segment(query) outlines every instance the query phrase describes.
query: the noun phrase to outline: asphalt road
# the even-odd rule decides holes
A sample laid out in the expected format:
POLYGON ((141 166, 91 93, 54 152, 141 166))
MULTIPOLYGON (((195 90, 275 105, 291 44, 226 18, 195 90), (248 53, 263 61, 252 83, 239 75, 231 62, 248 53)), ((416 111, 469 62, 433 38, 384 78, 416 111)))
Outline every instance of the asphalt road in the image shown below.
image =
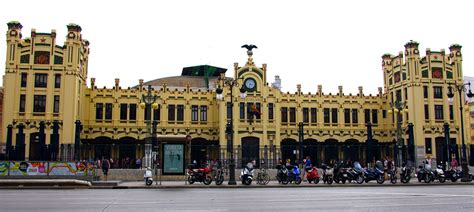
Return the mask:
POLYGON ((304 211, 415 211, 474 211, 474 186, 458 185, 446 186, 417 186, 395 187, 348 187, 290 188, 242 188, 220 189, 102 189, 77 189, 65 190, 61 189, 43 190, 0 190, 0 211, 22 211, 26 210, 43 211, 304 211))

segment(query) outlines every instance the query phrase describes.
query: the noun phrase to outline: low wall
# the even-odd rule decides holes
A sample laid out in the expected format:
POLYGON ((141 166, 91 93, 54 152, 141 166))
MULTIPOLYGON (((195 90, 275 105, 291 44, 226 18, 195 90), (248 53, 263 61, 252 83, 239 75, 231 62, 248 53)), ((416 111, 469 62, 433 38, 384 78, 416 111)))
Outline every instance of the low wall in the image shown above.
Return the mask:
POLYGON ((61 177, 65 176, 78 177, 83 177, 92 176, 96 175, 96 167, 94 164, 86 162, 74 162, 52 161, 0 161, 0 177, 61 177))

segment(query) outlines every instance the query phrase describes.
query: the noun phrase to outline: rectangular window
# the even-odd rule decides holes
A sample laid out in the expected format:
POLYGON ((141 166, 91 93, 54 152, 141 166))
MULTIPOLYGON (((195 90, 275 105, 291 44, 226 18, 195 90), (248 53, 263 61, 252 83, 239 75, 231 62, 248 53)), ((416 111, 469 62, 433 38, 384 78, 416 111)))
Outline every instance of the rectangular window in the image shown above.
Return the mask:
POLYGON ((102 120, 103 118, 103 103, 96 103, 96 120, 102 120))
POLYGON ((241 120, 245 119, 245 103, 241 102, 239 105, 239 109, 240 119, 243 119, 241 120))
POLYGON ((129 120, 136 120, 136 116, 137 106, 136 104, 130 104, 129 107, 129 120))
POLYGON ((177 105, 177 121, 184 121, 184 105, 177 105))
POLYGON ((153 109, 153 120, 158 121, 160 120, 160 112, 161 104, 160 106, 159 104, 157 109, 153 109))
POLYGON ((34 108, 33 112, 45 112, 46 100, 46 95, 34 95, 34 108))
POLYGON ((383 119, 387 118, 386 117, 386 113, 387 111, 386 110, 382 110, 383 119))
POLYGON ((22 73, 21 76, 21 87, 27 87, 27 73, 22 73))
POLYGON ((443 105, 435 105, 435 119, 438 120, 442 120, 444 119, 443 110, 443 105))
POLYGON ((192 105, 191 108, 191 121, 198 121, 198 106, 196 105, 192 105))
POLYGON ((425 104, 424 107, 424 116, 425 120, 429 120, 429 106, 425 104))
POLYGON ((105 108, 105 119, 108 120, 112 120, 113 108, 113 104, 111 103, 106 103, 105 108))
POLYGON ((268 114, 268 118, 269 120, 273 120, 274 118, 274 105, 273 103, 269 103, 268 106, 269 109, 268 114))
POLYGON ((352 109, 352 122, 353 124, 357 124, 358 122, 358 110, 356 109, 352 109))
POLYGON ((454 114, 453 105, 449 105, 449 112, 450 120, 454 120, 454 114))
POLYGON ((46 88, 47 86, 47 76, 49 75, 45 74, 35 74, 35 87, 42 88, 46 88))
POLYGON ((324 108, 323 112, 324 118, 324 123, 330 123, 330 109, 328 108, 324 108))
POLYGON ((256 103, 256 107, 257 111, 256 116, 257 119, 261 119, 261 103, 256 103))
POLYGON ((129 105, 125 104, 120 104, 120 120, 127 120, 127 112, 128 108, 127 106, 129 105))
POLYGON ((60 96, 58 95, 54 95, 54 102, 53 109, 53 113, 59 113, 60 105, 60 96))
POLYGON ((175 107, 177 106, 173 105, 168 105, 168 121, 175 121, 175 107))
POLYGON ((331 113, 332 122, 333 124, 337 124, 338 122, 338 112, 337 108, 332 108, 332 115, 331 113))
POLYGON ((25 108, 26 96, 25 94, 21 94, 20 97, 19 112, 21 113, 25 112, 25 108))
POLYGON ((296 108, 292 107, 289 112, 290 112, 290 122, 292 123, 296 122, 296 108))
POLYGON ((428 98, 428 86, 423 86, 423 94, 425 99, 428 98))
POLYGON ((61 82, 61 75, 59 74, 55 74, 55 81, 54 88, 60 88, 61 82))
POLYGON ((440 86, 434 86, 433 89, 434 94, 433 95, 435 99, 441 99, 443 98, 442 93, 443 93, 442 91, 442 87, 440 86))
POLYGON ((344 109, 344 123, 346 124, 350 124, 350 109, 344 109))
POLYGON ((311 108, 311 123, 317 123, 317 108, 311 108))
POLYGON ((373 124, 378 124, 378 111, 377 109, 373 109, 372 112, 372 120, 373 124))
POLYGON ((303 121, 304 123, 308 123, 309 121, 309 108, 303 108, 303 121))
POLYGON ((402 99, 402 97, 401 90, 397 90, 396 93, 396 100, 401 101, 402 99))
POLYGON ((365 109, 364 112, 364 123, 369 123, 370 121, 370 109, 365 109))
POLYGON ((208 109, 206 105, 201 105, 200 108, 200 121, 205 122, 207 121, 207 109, 208 109))
POLYGON ((432 154, 432 142, 431 138, 425 138, 425 153, 428 154, 432 154))
POLYGON ((282 107, 281 110, 281 122, 286 123, 288 122, 288 111, 287 107, 282 107))

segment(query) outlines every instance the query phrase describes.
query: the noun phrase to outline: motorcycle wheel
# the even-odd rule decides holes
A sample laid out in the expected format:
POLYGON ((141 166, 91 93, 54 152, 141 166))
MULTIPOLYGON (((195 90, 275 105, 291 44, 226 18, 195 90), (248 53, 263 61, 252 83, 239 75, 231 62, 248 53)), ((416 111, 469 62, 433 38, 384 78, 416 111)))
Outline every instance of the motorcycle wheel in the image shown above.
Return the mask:
POLYGON ((269 175, 265 175, 263 178, 263 182, 262 180, 263 184, 263 185, 267 185, 269 183, 270 179, 269 175))
POLYGON ((221 175, 217 177, 216 182, 215 180, 216 185, 221 185, 222 184, 224 180, 224 176, 221 175))
POLYGON ((426 174, 424 180, 425 183, 430 183, 431 182, 431 178, 430 178, 429 174, 426 174))
POLYGON ((212 177, 208 175, 207 175, 204 180, 203 183, 206 185, 208 185, 212 183, 212 177))
POLYGON ((312 180, 308 180, 308 183, 311 184, 312 182, 312 180))
POLYGON ((252 179, 250 178, 246 178, 243 183, 246 185, 251 185, 252 181, 252 179))
POLYGON ((390 181, 392 184, 396 184, 397 182, 397 178, 394 176, 392 176, 390 180, 390 181))
POLYGON ((314 184, 318 184, 320 180, 319 178, 315 179, 313 182, 314 184))
POLYGON ((385 180, 384 176, 383 175, 379 175, 379 176, 376 181, 377 181, 378 184, 383 184, 385 180))
POLYGON ((451 176, 451 181, 454 182, 456 182, 458 179, 457 178, 453 176, 452 178, 451 176))
POLYGON ((346 183, 346 179, 343 178, 341 181, 343 185, 344 184, 346 183))
POLYGON ((327 179, 327 184, 331 185, 333 182, 333 177, 332 179, 331 177, 327 179))
POLYGON ((364 178, 363 177, 359 175, 356 180, 356 181, 358 184, 362 184, 364 182, 364 178))
POLYGON ((282 180, 281 178, 281 183, 285 185, 289 183, 289 179, 287 178, 283 178, 282 180))
POLYGON ((439 179, 438 179, 440 183, 445 183, 446 179, 445 177, 439 177, 439 179))
POLYGON ((189 176, 188 178, 188 182, 189 184, 193 184, 195 182, 193 178, 191 177, 193 176, 189 176))
POLYGON ((297 178, 295 181, 295 184, 299 184, 297 185, 301 184, 302 180, 301 178, 297 178))
POLYGON ((153 181, 149 179, 146 180, 146 185, 148 186, 152 185, 153 181))

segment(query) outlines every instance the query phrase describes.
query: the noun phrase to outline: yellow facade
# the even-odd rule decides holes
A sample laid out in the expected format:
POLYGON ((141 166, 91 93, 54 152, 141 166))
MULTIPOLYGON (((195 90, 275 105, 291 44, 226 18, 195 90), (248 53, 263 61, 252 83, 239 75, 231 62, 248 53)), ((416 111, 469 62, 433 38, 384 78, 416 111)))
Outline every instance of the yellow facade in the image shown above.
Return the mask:
MULTIPOLYGON (((38 133, 40 121, 46 122, 46 145, 51 144, 52 124, 55 119, 61 123, 59 131, 61 148, 57 152, 60 160, 71 160, 75 154, 78 159, 78 148, 74 149, 75 137, 78 133, 76 121, 80 121, 82 128, 80 132, 80 158, 89 160, 104 157, 112 157, 121 161, 128 156, 132 162, 135 158, 143 157, 145 139, 150 136, 150 128, 145 119, 145 109, 141 107, 142 96, 148 92, 147 86, 152 85, 152 94, 157 96, 158 109, 151 112, 151 118, 158 122, 156 134, 160 142, 174 141, 191 143, 188 160, 207 160, 213 158, 227 158, 226 125, 229 119, 228 108, 230 101, 229 87, 223 86, 218 78, 223 77, 225 72, 214 72, 209 76, 200 74, 145 82, 141 80, 134 88, 121 88, 119 78, 112 88, 97 88, 92 77, 90 87, 86 87, 89 42, 83 39, 79 25, 68 25, 67 39, 63 46, 58 46, 55 42, 56 33, 37 33, 33 30, 30 38, 21 39, 21 23, 9 22, 7 34, 7 54, 4 81, 5 96, 2 140, 7 141, 7 126, 12 125, 11 144, 16 145, 19 124, 23 124, 25 137, 24 158, 29 160, 33 155, 30 144, 38 141, 29 137, 38 133), (36 95, 46 95, 45 112, 34 112, 36 95), (35 87, 35 74, 47 74, 47 87, 42 88, 35 87), (221 101, 216 98, 216 89, 222 85, 225 100, 221 101), (59 111, 54 112, 54 95, 59 96, 59 111), (60 88, 55 88, 55 74, 61 75, 60 88), (26 99, 24 111, 19 112, 21 97, 26 99), (48 62, 39 57, 44 54, 37 52, 49 52, 48 62), (27 75, 26 86, 22 87, 22 73, 27 75), (196 81, 205 82, 206 86, 193 86, 196 81), (55 57, 62 57, 62 64, 56 64, 55 57), (185 136, 192 136, 188 142, 185 136), (29 55, 27 62, 24 55, 29 55)), ((361 86, 356 94, 345 93, 341 85, 337 94, 324 93, 321 84, 316 92, 302 93, 300 85, 295 93, 284 92, 269 84, 267 65, 255 66, 251 53, 244 65, 235 64, 231 79, 237 79, 239 86, 233 86, 233 139, 236 158, 243 161, 253 159, 273 161, 290 158, 297 161, 299 136, 298 123, 303 122, 303 154, 311 156, 318 163, 331 160, 365 160, 368 153, 366 143, 368 133, 367 122, 372 123, 372 160, 387 156, 394 157, 395 141, 395 120, 390 103, 399 100, 406 102, 407 113, 402 113, 402 136, 405 145, 409 146, 408 123, 413 123, 414 157, 419 160, 429 155, 441 162, 446 159, 442 152, 444 135, 443 124, 448 123, 450 127, 450 136, 457 144, 461 143, 457 94, 453 104, 452 117, 447 99, 448 82, 462 82, 462 58, 460 45, 452 45, 448 54, 443 50, 436 52, 426 49, 426 56, 420 57, 418 43, 411 41, 405 45, 405 52, 401 52, 396 56, 385 54, 382 58, 382 67, 384 75, 384 88, 379 88, 378 95, 365 95, 361 86), (248 90, 245 100, 239 97, 241 85, 248 90), (255 88, 249 88, 253 83, 246 84, 248 79, 254 79, 255 88), (427 149, 425 145, 430 143, 432 148, 427 149), (425 105, 429 112, 425 117, 425 105)), ((465 129, 469 129, 468 110, 465 110, 465 129)), ((470 140, 466 131, 466 142, 470 140)))

